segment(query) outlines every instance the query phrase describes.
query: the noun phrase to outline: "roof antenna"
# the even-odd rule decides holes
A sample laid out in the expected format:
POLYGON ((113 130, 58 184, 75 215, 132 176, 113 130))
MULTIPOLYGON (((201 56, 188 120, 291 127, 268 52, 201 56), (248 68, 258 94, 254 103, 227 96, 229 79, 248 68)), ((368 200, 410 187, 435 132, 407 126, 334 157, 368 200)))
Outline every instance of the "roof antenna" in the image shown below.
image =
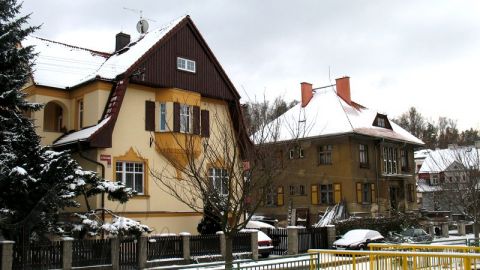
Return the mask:
POLYGON ((124 7, 123 8, 124 10, 128 10, 135 13, 139 14, 139 20, 136 26, 137 31, 141 34, 143 34, 147 33, 149 26, 149 25, 148 21, 155 22, 157 21, 147 18, 143 18, 143 11, 141 10, 124 7))

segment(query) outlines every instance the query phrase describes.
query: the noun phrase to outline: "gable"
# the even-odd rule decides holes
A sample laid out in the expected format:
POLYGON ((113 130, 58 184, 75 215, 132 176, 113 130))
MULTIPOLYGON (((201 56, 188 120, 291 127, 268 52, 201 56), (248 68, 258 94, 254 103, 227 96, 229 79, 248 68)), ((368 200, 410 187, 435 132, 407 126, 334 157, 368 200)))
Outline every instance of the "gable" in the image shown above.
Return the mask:
POLYGON ((155 46, 138 66, 130 82, 149 85, 156 87, 178 88, 199 93, 205 97, 215 98, 232 101, 237 99, 236 91, 203 39, 198 32, 193 24, 188 20, 186 24, 182 27, 178 27, 171 35, 155 46), (179 57, 195 61, 196 68, 194 73, 177 69, 177 58, 179 57))

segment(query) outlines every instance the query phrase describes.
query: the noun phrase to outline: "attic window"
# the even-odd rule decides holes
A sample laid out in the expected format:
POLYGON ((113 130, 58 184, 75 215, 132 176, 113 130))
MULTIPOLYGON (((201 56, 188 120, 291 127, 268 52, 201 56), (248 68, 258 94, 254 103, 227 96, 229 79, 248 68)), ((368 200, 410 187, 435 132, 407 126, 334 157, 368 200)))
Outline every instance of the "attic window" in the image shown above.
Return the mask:
POLYGON ((194 73, 196 72, 196 63, 195 61, 179 57, 177 57, 177 69, 194 73))
POLYGON ((381 114, 377 114, 377 115, 373 123, 373 126, 375 126, 388 129, 392 129, 392 128, 388 119, 386 115, 381 114))

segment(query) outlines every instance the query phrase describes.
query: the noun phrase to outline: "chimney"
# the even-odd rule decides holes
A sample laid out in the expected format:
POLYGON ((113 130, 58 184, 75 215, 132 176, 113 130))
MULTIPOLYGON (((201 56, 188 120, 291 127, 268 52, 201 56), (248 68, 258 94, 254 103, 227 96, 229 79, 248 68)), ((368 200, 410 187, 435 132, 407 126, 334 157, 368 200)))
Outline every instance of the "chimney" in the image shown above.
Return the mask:
POLYGON ((301 85, 301 106, 304 107, 307 105, 312 98, 313 96, 312 84, 306 82, 302 82, 301 85))
POLYGON ((117 51, 123 48, 130 43, 130 35, 121 32, 116 35, 115 51, 117 51))
POLYGON ((351 105, 352 101, 351 100, 350 86, 349 77, 347 76, 344 77, 336 79, 336 85, 337 95, 343 99, 344 101, 350 105, 351 105))

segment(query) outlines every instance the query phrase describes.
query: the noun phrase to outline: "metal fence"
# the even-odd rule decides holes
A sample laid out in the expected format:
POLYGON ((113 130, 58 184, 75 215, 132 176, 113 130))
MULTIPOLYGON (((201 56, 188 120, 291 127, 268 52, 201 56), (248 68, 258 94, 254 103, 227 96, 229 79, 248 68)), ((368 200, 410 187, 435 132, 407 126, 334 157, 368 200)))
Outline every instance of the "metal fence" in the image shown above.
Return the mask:
POLYGON ((121 238, 120 240, 119 251, 119 264, 121 269, 134 269, 137 267, 138 263, 137 244, 138 240, 134 237, 129 237, 125 238, 121 238))
POLYGON ((148 261, 160 259, 183 258, 183 243, 182 236, 156 236, 154 237, 149 237, 147 244, 147 259, 148 261))
POLYGON ((44 243, 31 242, 24 245, 14 245, 13 250, 13 262, 12 269, 57 269, 62 268, 62 241, 53 241, 44 243))
POLYGON ((221 254, 220 247, 220 240, 219 235, 198 235, 194 236, 190 236, 190 252, 191 256, 200 256, 213 255, 217 255, 221 254))
POLYGON ((243 233, 242 232, 235 234, 233 237, 233 241, 232 247, 233 253, 251 252, 252 248, 251 247, 251 237, 250 233, 243 233))
POLYGON ((287 254, 288 246, 288 234, 287 229, 280 228, 278 229, 267 229, 267 235, 272 239, 272 243, 274 247, 271 253, 271 254, 278 255, 283 255, 287 254))
POLYGON ((75 267, 91 266, 96 265, 104 265, 111 264, 111 239, 90 239, 86 240, 78 240, 72 241, 72 266, 75 267))

